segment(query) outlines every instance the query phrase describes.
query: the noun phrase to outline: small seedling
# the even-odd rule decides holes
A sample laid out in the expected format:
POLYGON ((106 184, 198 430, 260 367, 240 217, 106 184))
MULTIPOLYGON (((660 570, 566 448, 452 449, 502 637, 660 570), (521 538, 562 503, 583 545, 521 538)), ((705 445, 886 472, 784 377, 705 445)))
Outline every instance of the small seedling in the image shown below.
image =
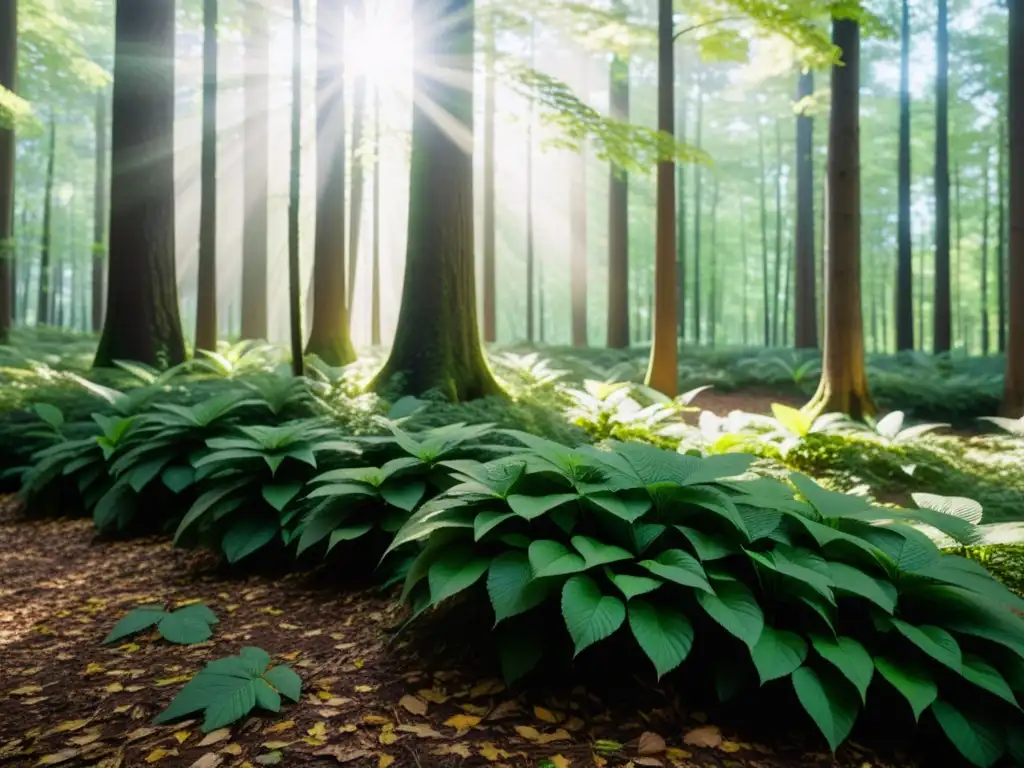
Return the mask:
POLYGON ((212 625, 219 620, 209 607, 202 603, 195 603, 171 612, 165 611, 162 605, 144 605, 135 609, 122 618, 104 640, 103 644, 109 644, 149 628, 155 625, 161 636, 169 642, 186 645, 203 642, 212 636, 212 625))

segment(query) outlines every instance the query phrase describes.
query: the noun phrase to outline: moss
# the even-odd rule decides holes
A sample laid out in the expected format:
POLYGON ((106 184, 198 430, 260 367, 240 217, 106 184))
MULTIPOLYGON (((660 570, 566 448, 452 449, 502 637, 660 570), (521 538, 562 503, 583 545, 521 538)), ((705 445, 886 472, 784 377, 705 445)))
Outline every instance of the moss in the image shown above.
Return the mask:
POLYGON ((965 548, 962 553, 967 557, 983 565, 997 578, 1009 588, 1024 596, 1024 545, 989 545, 991 546, 965 548))

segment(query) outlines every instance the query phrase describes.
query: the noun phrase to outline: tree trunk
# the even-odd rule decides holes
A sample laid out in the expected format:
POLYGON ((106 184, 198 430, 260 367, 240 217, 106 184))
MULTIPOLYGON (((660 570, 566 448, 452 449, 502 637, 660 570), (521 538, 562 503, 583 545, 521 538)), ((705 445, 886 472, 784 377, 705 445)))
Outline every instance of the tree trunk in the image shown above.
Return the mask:
POLYGON ((241 334, 242 339, 263 339, 267 337, 268 180, 269 164, 269 27, 266 0, 247 0, 245 8, 247 32, 245 42, 243 169, 244 218, 242 247, 241 334))
POLYGON ((818 390, 807 409, 814 413, 840 412, 858 420, 873 415, 874 406, 869 393, 864 358, 861 288, 860 242, 861 236, 859 116, 860 44, 858 22, 847 19, 832 19, 832 40, 842 54, 843 66, 833 66, 831 75, 832 99, 829 129, 829 238, 830 250, 826 278, 826 319, 823 367, 818 390))
POLYGON ((765 348, 771 345, 771 322, 770 283, 768 257, 767 210, 766 196, 767 192, 766 165, 765 161, 763 125, 759 116, 758 119, 759 176, 760 206, 760 221, 762 252, 762 281, 763 303, 763 339, 765 348))
MULTIPOLYGON (((526 340, 532 344, 535 339, 535 298, 536 292, 534 226, 533 213, 533 141, 532 126, 534 105, 532 91, 528 99, 525 133, 526 137, 526 177, 525 181, 526 211, 526 251, 525 255, 526 273, 526 340)), ((530 67, 534 67, 535 52, 534 29, 531 24, 530 37, 530 67)))
MULTIPOLYGON (((292 0, 292 74, 291 83, 292 99, 290 115, 290 179, 288 221, 288 256, 290 343, 293 376, 303 376, 304 370, 302 316, 299 237, 301 176, 301 148, 302 24, 302 0, 292 0)), ((343 204, 332 218, 344 221, 343 204)), ((322 18, 327 15, 322 10, 328 5, 324 1, 319 7, 322 18)), ((322 217, 317 215, 318 226, 315 237, 319 243, 319 222, 322 217)), ((323 27, 318 25, 318 46, 323 27)), ((320 170, 319 157, 320 141, 318 141, 318 175, 320 170)), ((318 105, 318 123, 321 110, 325 105, 318 105)), ((338 297, 343 301, 344 294, 343 287, 338 297)), ((339 153, 344 163, 343 147, 339 153)), ((318 139, 321 137, 318 124, 318 139)), ((343 278, 343 264, 340 270, 343 278)), ((344 243, 343 234, 340 243, 344 243)))
POLYGON ((902 0, 899 117, 898 181, 897 268, 895 296, 896 344, 897 351, 912 350, 914 346, 913 282, 913 268, 911 220, 911 152, 910 141, 911 135, 909 77, 909 51, 910 47, 909 0, 902 0))
MULTIPOLYGON (((694 164, 694 218, 693 247, 693 287, 692 318, 693 330, 692 337, 697 345, 701 344, 702 333, 701 300, 701 244, 702 192, 703 170, 700 164, 694 164)), ((702 147, 703 115, 703 89, 702 76, 698 73, 697 82, 697 100, 695 133, 696 147, 699 151, 702 147)))
POLYGON ((496 230, 495 135, 496 101, 495 62, 496 53, 495 28, 495 13, 490 9, 487 20, 485 34, 484 121, 483 144, 483 256, 482 260, 483 320, 484 342, 491 343, 496 341, 496 230))
POLYGON ((707 317, 707 336, 709 344, 712 348, 715 346, 717 333, 718 295, 718 265, 717 242, 717 223, 719 192, 719 178, 716 173, 713 180, 712 189, 710 246, 709 250, 710 260, 709 268, 710 278, 707 317))
MULTIPOLYGON (((13 322, 16 249, 13 228, 14 204, 15 140, 13 128, 0 127, 0 343, 6 344, 9 337, 9 330, 13 322)), ((17 65, 18 27, 17 0, 0 0, 0 86, 12 92, 17 92, 17 65)))
MULTIPOLYGON (((649 309, 653 316, 651 323, 651 355, 646 378, 646 384, 671 397, 676 396, 678 375, 677 360, 678 355, 677 276, 677 254, 675 238, 675 162, 669 158, 659 161, 657 168, 656 227, 656 244, 653 306, 649 309)), ((673 49, 673 0, 658 0, 658 130, 670 137, 675 135, 674 99, 675 95, 675 73, 673 49)))
POLYGON ((923 350, 926 344, 925 333, 926 304, 925 301, 925 264, 928 251, 928 245, 925 236, 922 234, 919 246, 919 266, 918 273, 917 310, 918 326, 919 348, 923 350))
MULTIPOLYGON (((588 293, 587 289, 588 251, 587 145, 585 137, 580 140, 580 150, 572 156, 569 183, 569 192, 571 252, 570 275, 572 342, 574 347, 586 347, 588 343, 588 293)), ((586 99, 587 56, 583 53, 578 54, 581 96, 586 99)))
POLYGON ((52 238, 52 213, 56 133, 56 124, 54 115, 51 109, 49 124, 49 140, 46 176, 45 181, 43 219, 40 248, 39 286, 36 319, 36 325, 49 325, 52 320, 51 310, 53 298, 51 250, 52 238))
POLYGON ((380 131, 380 88, 375 86, 373 106, 374 138, 373 194, 372 203, 372 260, 371 283, 371 344, 375 347, 381 346, 380 265, 380 167, 381 154, 380 131))
POLYGON ((218 0, 204 0, 203 6, 204 26, 202 112, 201 179, 198 262, 197 275, 197 305, 195 343, 195 349, 215 351, 218 333, 217 318, 216 222, 217 212, 217 89, 218 85, 217 48, 218 0))
POLYGON ((997 228, 996 241, 997 293, 998 307, 997 316, 998 326, 997 337, 998 351, 1003 354, 1006 350, 1007 332, 1006 259, 1005 184, 1005 166, 1006 144, 1005 123, 1000 117, 998 134, 999 140, 997 159, 997 228))
POLYGON ((869 318, 871 333, 870 347, 873 352, 878 353, 879 316, 878 309, 878 298, 876 289, 878 264, 878 250, 872 245, 867 259, 868 269, 868 276, 869 318))
MULTIPOLYGON (((620 349, 629 347, 630 337, 629 298, 628 173, 610 164, 609 224, 607 347, 620 349)), ((629 65, 625 59, 613 56, 610 69, 610 112, 613 119, 624 122, 629 121, 629 65)), ((620 9, 623 16, 626 12, 620 9)))
POLYGON ((175 96, 175 0, 147 0, 146 4, 122 1, 117 2, 112 110, 110 218, 108 272, 108 295, 104 326, 94 365, 104 367, 121 358, 156 366, 174 365, 185 360, 185 347, 180 323, 175 268, 174 113, 175 96), (147 67, 139 67, 139 57, 145 55, 147 67))
POLYGON ((961 198, 961 183, 958 163, 954 163, 952 180, 953 186, 954 214, 955 228, 953 278, 955 287, 952 318, 955 322, 954 326, 960 334, 960 337, 966 345, 965 319, 967 315, 963 306, 962 275, 962 235, 961 198))
POLYGON ((739 231, 742 270, 741 279, 741 338, 743 346, 749 346, 749 321, 748 314, 749 304, 748 293, 749 275, 748 249, 746 235, 746 215, 743 195, 739 195, 740 232, 739 231))
POLYGON ((1024 417, 1024 1, 1011 0, 1009 7, 1009 137, 1010 154, 1009 169, 1009 211, 1010 227, 1008 261, 1009 271, 1009 327, 1004 397, 1002 410, 1006 417, 1024 417))
POLYGON ((950 220, 948 100, 949 45, 947 0, 937 0, 938 23, 936 49, 937 54, 935 178, 935 205, 936 225, 935 248, 935 304, 933 308, 933 344, 935 353, 949 351, 951 344, 950 253, 950 220))
POLYGON ((97 91, 95 118, 95 153, 93 237, 91 287, 91 330, 98 333, 102 328, 105 294, 104 282, 106 255, 107 181, 107 101, 104 91, 97 91))
POLYGON ((783 226, 782 191, 782 172, 783 168, 782 151, 782 138, 781 121, 775 120, 775 126, 777 145, 775 197, 776 211, 775 234, 775 257, 772 299, 772 344, 778 346, 780 342, 780 310, 779 303, 780 299, 783 252, 782 254, 783 226))
MULTIPOLYGON (((685 189, 686 167, 681 164, 676 164, 677 185, 676 200, 677 207, 676 218, 676 287, 677 337, 680 344, 685 340, 686 316, 686 213, 687 215, 685 189)), ((678 115, 676 124, 679 142, 686 143, 687 103, 686 87, 687 82, 684 56, 680 54, 676 59, 679 65, 677 76, 680 84, 680 91, 678 101, 678 115)))
MULTIPOLYGON (((366 74, 361 74, 355 79, 353 97, 353 122, 351 156, 351 192, 349 222, 348 269, 346 306, 349 318, 353 315, 362 215, 364 188, 364 164, 360 154, 366 119, 366 74)), ((361 3, 364 19, 367 18, 365 3, 361 3)))
POLYGON ((989 231, 990 205, 989 201, 990 191, 990 152, 986 150, 983 177, 982 240, 980 274, 980 310, 979 317, 981 329, 981 348, 983 357, 990 353, 990 325, 988 272, 989 252, 989 231))
MULTIPOLYGON (((813 118, 805 112, 796 117, 796 168, 797 198, 795 300, 795 347, 800 348, 818 348, 814 218, 813 150, 813 118)), ((813 96, 813 74, 809 69, 800 74, 797 93, 798 101, 813 96)))
POLYGON ((345 0, 320 0, 317 12, 317 51, 318 55, 317 90, 317 202, 313 272, 313 318, 306 353, 320 357, 327 364, 336 366, 348 364, 356 358, 350 338, 346 300, 345 248, 345 195, 346 175, 344 70, 343 55, 345 0))
POLYGON ((501 393, 487 366, 480 343, 476 313, 473 220, 473 160, 461 145, 473 135, 473 95, 472 76, 474 40, 472 0, 413 0, 415 61, 409 216, 404 287, 394 344, 387 362, 370 387, 394 394, 418 395, 433 390, 456 402, 501 393), (456 121, 457 135, 453 137, 425 108, 445 110, 456 121), (446 63, 438 78, 438 59, 446 63), (451 76, 453 68, 465 78, 451 76))

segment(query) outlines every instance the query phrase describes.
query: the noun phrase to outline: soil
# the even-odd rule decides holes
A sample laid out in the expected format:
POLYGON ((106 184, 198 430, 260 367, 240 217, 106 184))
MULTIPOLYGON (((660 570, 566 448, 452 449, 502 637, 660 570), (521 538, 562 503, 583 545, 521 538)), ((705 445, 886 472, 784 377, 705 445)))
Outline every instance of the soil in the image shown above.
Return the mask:
POLYGON ((498 679, 490 650, 465 634, 455 640, 454 654, 431 636, 393 633, 405 616, 394 595, 371 587, 341 586, 332 572, 249 575, 226 571, 210 554, 175 551, 165 538, 97 541, 90 521, 74 519, 31 521, 20 519, 10 497, 0 510, 0 766, 129 766, 336 766, 419 768, 430 766, 656 766, 742 768, 905 766, 917 764, 883 748, 884 758, 860 745, 857 733, 835 756, 802 724, 743 731, 686 706, 680 692, 647 678, 625 684, 589 681, 507 690, 498 679), (151 721, 206 661, 237 653, 246 645, 268 649, 276 663, 289 663, 304 681, 302 701, 284 705, 279 714, 259 713, 232 727, 204 737, 198 719, 155 727, 151 721), (149 632, 105 647, 100 642, 123 614, 138 604, 159 601, 172 606, 199 598, 219 615, 212 640, 193 646, 174 645, 149 632))

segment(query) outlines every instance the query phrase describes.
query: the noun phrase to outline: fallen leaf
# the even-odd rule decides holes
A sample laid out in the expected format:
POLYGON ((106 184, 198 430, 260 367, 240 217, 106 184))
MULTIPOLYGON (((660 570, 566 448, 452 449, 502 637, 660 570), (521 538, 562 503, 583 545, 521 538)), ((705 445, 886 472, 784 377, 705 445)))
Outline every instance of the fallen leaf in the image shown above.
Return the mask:
POLYGON ((386 746, 395 743, 398 739, 397 733, 395 734, 393 725, 390 724, 383 726, 382 730, 378 737, 378 740, 381 744, 386 746))
POLYGON ((663 761, 654 757, 638 757, 629 763, 628 765, 642 766, 646 766, 654 768, 659 768, 664 765, 663 761))
POLYGON ((505 684, 499 679, 494 678, 482 681, 473 686, 470 691, 470 697, 474 698, 487 695, 493 695, 505 690, 505 684))
POLYGON ((429 725, 423 724, 403 724, 396 727, 397 731, 412 733, 418 737, 423 738, 444 738, 442 734, 433 729, 429 725))
POLYGON ((637 751, 639 755, 654 755, 664 753, 666 749, 665 739, 658 734, 650 731, 645 731, 639 736, 637 751))
POLYGON ((561 725, 567 730, 572 731, 576 731, 585 727, 585 723, 583 719, 574 715, 561 725))
POLYGON ((507 751, 498 748, 492 743, 484 742, 479 749, 479 754, 490 762, 494 762, 500 759, 505 759, 511 756, 507 751))
POLYGON ((726 740, 727 741, 723 741, 719 747, 723 751, 729 753, 735 753, 741 750, 740 745, 735 742, 730 741, 726 740))
POLYGON ((355 724, 347 723, 349 724, 344 724, 338 728, 340 733, 352 733, 357 732, 358 728, 355 724))
POLYGON ((39 759, 36 765, 56 765, 65 762, 74 758, 79 754, 80 750, 75 749, 73 750, 65 750, 56 753, 45 755, 39 759))
POLYGON ((520 736, 528 740, 538 744, 546 744, 559 741, 571 740, 571 735, 565 730, 560 728, 551 733, 541 733, 530 726, 515 726, 515 729, 520 736))
POLYGON ((481 719, 479 716, 464 714, 450 716, 444 723, 444 725, 458 729, 467 729, 480 723, 481 719))
POLYGON ((52 734, 67 732, 73 732, 79 730, 84 727, 89 723, 89 719, 82 719, 76 720, 65 721, 59 724, 49 732, 52 734))
POLYGON ((72 738, 68 739, 68 743, 81 747, 86 746, 99 740, 102 734, 98 729, 96 729, 72 738))
POLYGON ((144 760, 148 763, 155 763, 167 757, 178 755, 178 751, 174 749, 169 750, 161 748, 157 748, 150 753, 144 760))
POLYGON ((683 741, 688 745, 707 748, 717 748, 722 742, 722 737, 719 727, 712 725, 705 725, 691 730, 684 734, 683 741))
POLYGON ((357 685, 354 689, 355 692, 360 693, 368 693, 374 691, 374 686, 366 685, 357 685))
POLYGON ((203 755, 190 766, 190 768, 218 768, 224 759, 215 753, 211 752, 203 755))
POLYGON ((422 689, 416 692, 422 698, 429 702, 439 704, 445 703, 449 697, 442 690, 435 688, 428 689, 422 689))
POLYGON ((105 691, 112 693, 120 692, 124 690, 123 684, 119 682, 115 682, 110 684, 105 687, 105 691))
POLYGON ((491 711, 489 707, 486 706, 476 705, 469 703, 461 703, 458 708, 470 714, 482 717, 486 715, 491 711))
POLYGON ((135 741, 143 738, 155 732, 156 728, 138 728, 127 735, 125 739, 129 742, 135 741))
POLYGON ((379 756, 378 764, 378 768, 388 768, 395 762, 395 758, 391 755, 384 753, 379 756))
POLYGON ((429 706, 427 702, 415 696, 407 695, 401 697, 399 704, 410 713, 421 716, 426 715, 429 706))
POLYGON ((159 679, 155 680, 155 685, 161 687, 181 683, 190 680, 192 676, 188 674, 159 679))
POLYGON ((318 721, 313 727, 307 730, 307 733, 311 738, 325 740, 327 737, 327 728, 326 723, 322 721, 318 721))
POLYGON ((25 696, 34 694, 42 691, 42 687, 35 685, 28 685, 9 691, 10 695, 15 696, 25 696))
POLYGON ((381 715, 369 714, 362 718, 361 722, 367 725, 374 725, 374 726, 390 724, 391 722, 390 718, 381 715))
POLYGON ((533 710, 536 718, 544 722, 551 724, 557 724, 564 718, 559 716, 551 710, 538 706, 534 706, 533 710))
POLYGON ((198 746, 202 747, 214 745, 230 738, 231 733, 230 728, 223 728, 213 731, 208 734, 199 742, 198 746))
POLYGON ((466 744, 459 743, 451 745, 443 744, 437 746, 431 750, 431 754, 438 756, 455 755, 466 759, 472 756, 472 752, 466 744))
POLYGON ((490 720, 498 720, 514 716, 521 712, 521 706, 516 700, 512 699, 498 704, 485 719, 490 720))
POLYGON ((98 674, 106 669, 101 665, 97 663, 88 664, 84 673, 85 675, 89 675, 98 674))
POLYGON ((258 765, 276 765, 282 762, 282 754, 278 751, 273 751, 267 754, 259 756, 253 759, 258 765))
POLYGON ((666 750, 666 757, 673 762, 685 760, 692 758, 692 753, 686 750, 674 747, 668 747, 666 750))
POLYGON ((334 758, 337 762, 342 764, 351 762, 370 755, 366 750, 352 747, 336 746, 330 746, 314 753, 314 756, 322 756, 334 758))
POLYGON ((557 754, 550 757, 550 762, 554 768, 570 768, 571 764, 570 760, 560 754, 557 754))
POLYGON ((178 742, 180 744, 184 743, 189 737, 192 733, 189 731, 183 731, 174 732, 173 736, 178 742))
POLYGON ((262 747, 269 750, 280 750, 290 746, 293 742, 281 741, 268 741, 261 744, 262 747))
POLYGON ((281 733, 294 727, 296 722, 292 720, 287 720, 270 726, 263 730, 265 734, 274 734, 281 733))
POLYGON ((240 755, 242 751, 242 746, 233 743, 228 745, 221 750, 222 753, 227 754, 234 756, 240 755))

